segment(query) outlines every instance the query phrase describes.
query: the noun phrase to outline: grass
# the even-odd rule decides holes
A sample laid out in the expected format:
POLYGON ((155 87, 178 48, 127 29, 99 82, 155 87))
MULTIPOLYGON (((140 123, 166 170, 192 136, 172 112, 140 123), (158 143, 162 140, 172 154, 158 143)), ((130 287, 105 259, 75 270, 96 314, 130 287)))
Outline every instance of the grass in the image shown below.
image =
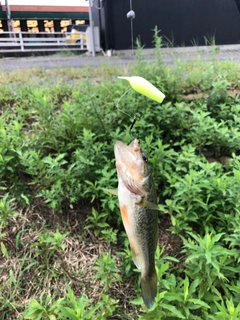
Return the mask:
POLYGON ((76 69, 36 69, 0 73, 0 158, 0 319, 202 319, 239 319, 240 312, 239 295, 239 200, 240 138, 239 123, 240 109, 239 96, 230 94, 239 90, 239 65, 229 61, 219 62, 215 51, 212 61, 183 62, 176 59, 175 67, 169 67, 161 61, 161 39, 155 32, 156 62, 150 63, 145 61, 139 48, 135 64, 127 68, 111 67, 76 69), (123 111, 139 117, 131 134, 140 138, 142 147, 148 155, 158 193, 159 207, 159 244, 156 254, 156 262, 159 292, 154 306, 150 311, 145 308, 140 297, 139 275, 133 264, 128 242, 122 224, 116 197, 106 194, 105 189, 117 188, 117 180, 113 150, 113 145, 117 138, 127 143, 131 141, 129 130, 131 119, 116 108, 117 104, 123 111), (137 75, 145 77, 165 93, 166 99, 161 106, 132 91, 119 100, 129 86, 127 82, 117 79, 117 75, 137 75))

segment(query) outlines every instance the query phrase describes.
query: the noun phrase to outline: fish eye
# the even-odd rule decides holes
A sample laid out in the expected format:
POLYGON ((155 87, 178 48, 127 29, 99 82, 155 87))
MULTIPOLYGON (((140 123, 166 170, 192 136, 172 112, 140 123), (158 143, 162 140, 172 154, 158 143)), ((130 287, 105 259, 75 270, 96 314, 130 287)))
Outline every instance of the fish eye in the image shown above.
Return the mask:
POLYGON ((146 163, 148 160, 147 156, 143 153, 142 154, 142 158, 146 163))

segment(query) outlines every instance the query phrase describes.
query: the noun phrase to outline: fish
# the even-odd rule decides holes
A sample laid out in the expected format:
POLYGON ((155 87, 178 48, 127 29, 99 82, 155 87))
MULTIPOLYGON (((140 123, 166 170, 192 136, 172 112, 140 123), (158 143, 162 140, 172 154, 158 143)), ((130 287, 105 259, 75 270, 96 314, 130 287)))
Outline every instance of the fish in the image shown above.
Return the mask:
POLYGON ((157 195, 152 176, 149 169, 147 157, 139 146, 139 140, 135 139, 128 145, 120 141, 115 141, 114 150, 118 180, 118 187, 117 192, 122 219, 129 241, 133 260, 137 268, 141 270, 141 291, 143 300, 147 308, 152 308, 157 293, 157 276, 155 266, 155 253, 158 242, 158 214, 157 195))

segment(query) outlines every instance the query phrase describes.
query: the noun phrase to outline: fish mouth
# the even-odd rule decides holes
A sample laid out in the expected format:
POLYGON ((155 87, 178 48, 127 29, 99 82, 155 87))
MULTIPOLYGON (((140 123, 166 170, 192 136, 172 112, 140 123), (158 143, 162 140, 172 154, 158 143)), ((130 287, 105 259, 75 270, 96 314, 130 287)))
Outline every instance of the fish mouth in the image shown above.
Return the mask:
POLYGON ((141 148, 139 146, 139 141, 135 138, 129 146, 120 141, 117 141, 114 146, 114 150, 116 161, 116 166, 118 174, 118 177, 122 182, 126 188, 132 193, 140 195, 146 194, 142 187, 142 182, 144 178, 144 169, 143 162, 141 154, 142 154, 141 148))
POLYGON ((141 150, 139 144, 139 140, 136 139, 132 141, 133 142, 129 145, 127 145, 120 141, 117 141, 114 146, 114 152, 116 160, 117 161, 119 161, 125 164, 126 166, 131 167, 133 166, 137 159, 137 155, 141 150))

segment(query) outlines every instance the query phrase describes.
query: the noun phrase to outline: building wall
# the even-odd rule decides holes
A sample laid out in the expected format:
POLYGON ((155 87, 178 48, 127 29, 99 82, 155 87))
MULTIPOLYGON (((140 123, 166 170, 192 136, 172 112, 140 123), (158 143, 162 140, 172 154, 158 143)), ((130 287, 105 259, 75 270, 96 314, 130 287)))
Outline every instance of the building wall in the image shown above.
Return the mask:
MULTIPOLYGON (((153 47, 153 30, 156 26, 161 32, 160 34, 166 39, 170 39, 170 44, 176 46, 190 46, 194 44, 205 45, 207 41, 211 42, 214 38, 217 44, 228 44, 239 43, 240 39, 240 16, 236 2, 237 0, 153 0, 149 1, 145 0, 132 0, 133 10, 135 11, 136 17, 133 21, 134 40, 139 37, 141 44, 148 48, 153 47)), ((129 0, 105 0, 103 9, 99 10, 93 7, 95 21, 98 25, 99 16, 101 16, 103 49, 126 49, 131 48, 131 28, 130 21, 125 17, 130 8, 130 4, 129 0)))

